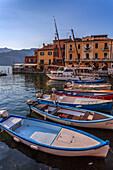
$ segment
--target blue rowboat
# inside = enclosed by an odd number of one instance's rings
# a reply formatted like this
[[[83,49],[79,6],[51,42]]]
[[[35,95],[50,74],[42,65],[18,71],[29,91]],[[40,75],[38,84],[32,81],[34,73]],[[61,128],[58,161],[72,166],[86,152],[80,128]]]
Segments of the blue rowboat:
[[[67,125],[72,126],[82,127],[89,128],[94,128],[109,129],[113,129],[113,116],[106,114],[94,111],[77,108],[74,108],[67,106],[53,104],[49,104],[35,101],[28,100],[26,103],[30,108],[30,110],[44,117],[44,120],[48,119],[50,120],[58,123]],[[32,113],[31,111],[30,113]]]
[[[101,92],[88,92],[78,91],[74,90],[76,91],[72,91],[66,90],[67,91],[63,90],[57,90],[53,88],[53,92],[57,95],[63,96],[64,95],[71,97],[83,97],[87,98],[102,99],[109,100],[113,99],[113,93]]]
[[[105,100],[99,99],[87,98],[75,97],[63,96],[59,96],[55,94],[47,95],[45,94],[41,97],[43,98],[38,97],[39,95],[37,94],[36,96],[38,101],[45,102],[49,104],[57,103],[61,105],[65,105],[69,106],[74,107],[91,110],[101,111],[105,111],[107,112],[111,111],[112,107],[112,100]]]
[[[16,142],[21,142],[27,145],[33,149],[42,151],[48,153],[61,156],[91,156],[102,157],[106,157],[109,149],[109,141],[104,141],[92,135],[82,131],[68,127],[65,126],[52,123],[34,119],[30,118],[12,115],[11,115],[6,118],[7,119],[2,119],[0,122],[0,126],[9,134],[11,135]]]
[[[99,83],[97,84],[103,83],[105,79],[101,79],[95,80],[97,79],[93,80],[69,80],[66,82],[72,83],[72,81],[76,84],[96,84]]]

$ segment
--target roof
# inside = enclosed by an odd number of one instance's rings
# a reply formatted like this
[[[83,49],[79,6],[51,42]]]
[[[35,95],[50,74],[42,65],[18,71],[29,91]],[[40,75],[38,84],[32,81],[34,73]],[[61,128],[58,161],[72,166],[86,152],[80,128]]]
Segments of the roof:
[[[91,37],[107,37],[109,35],[105,34],[107,35],[91,35]]]

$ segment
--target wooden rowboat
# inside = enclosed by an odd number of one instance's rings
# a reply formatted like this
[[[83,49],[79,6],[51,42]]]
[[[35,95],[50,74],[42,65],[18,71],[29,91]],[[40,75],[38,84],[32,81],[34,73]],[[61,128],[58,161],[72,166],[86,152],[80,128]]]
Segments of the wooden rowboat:
[[[45,103],[50,104],[56,103],[61,105],[65,105],[69,106],[74,107],[85,109],[92,110],[100,111],[104,111],[108,112],[111,111],[112,107],[112,100],[108,100],[96,99],[91,98],[71,97],[67,96],[63,95],[65,96],[60,96],[53,93],[50,95],[45,94],[40,97],[39,98],[40,94],[36,94],[37,100],[38,101],[45,102],[43,103],[47,102]]]
[[[38,114],[44,117],[44,121],[46,119],[48,119],[55,122],[71,126],[83,127],[88,128],[94,128],[109,129],[113,129],[113,116],[106,114],[94,111],[81,109],[78,108],[74,109],[75,108],[60,105],[50,104],[43,103],[35,101],[28,100],[27,102],[26,102],[28,106],[29,106],[31,111],[33,111]]]
[[[71,97],[78,97],[85,98],[83,97],[87,98],[102,99],[109,100],[113,99],[113,93],[109,93],[101,92],[103,93],[99,92],[87,92],[73,91],[65,90],[67,91],[63,90],[55,90],[54,88],[54,93],[57,95],[63,96],[64,95]]]
[[[0,126],[9,134],[11,135],[16,142],[21,142],[27,145],[33,149],[42,151],[48,153],[61,156],[91,156],[102,157],[106,157],[107,154],[109,149],[109,141],[104,141],[92,135],[82,131],[68,127],[65,126],[52,123],[34,119],[30,119],[30,118],[12,115],[11,115],[6,118],[7,119],[2,119],[0,122]]]

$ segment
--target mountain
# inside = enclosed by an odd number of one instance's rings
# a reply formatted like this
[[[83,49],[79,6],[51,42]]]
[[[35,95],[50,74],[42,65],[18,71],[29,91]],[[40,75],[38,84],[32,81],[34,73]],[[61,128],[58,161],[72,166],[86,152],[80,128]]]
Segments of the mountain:
[[[0,65],[6,66],[11,65],[17,63],[24,63],[25,59],[25,56],[30,56],[34,55],[34,52],[35,48],[27,49],[17,50],[9,49],[5,47],[6,48],[0,48]]]

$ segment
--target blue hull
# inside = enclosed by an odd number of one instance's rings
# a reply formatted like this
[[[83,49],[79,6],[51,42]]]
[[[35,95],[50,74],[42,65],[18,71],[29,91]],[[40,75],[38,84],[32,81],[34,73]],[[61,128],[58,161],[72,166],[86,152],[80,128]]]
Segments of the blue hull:
[[[76,84],[91,84],[104,83],[102,82],[106,79],[98,79],[100,80],[95,80],[91,81],[87,80],[69,80],[67,81],[71,83],[72,81]]]
[[[99,104],[81,105],[83,104],[73,104],[61,102],[57,103],[60,105],[68,106],[73,107],[77,107],[82,106],[79,108],[84,109],[98,111],[106,111],[107,112],[111,111],[112,107],[112,102],[113,101]],[[42,103],[53,104],[55,103],[53,101],[49,101],[41,99],[37,99]]]

